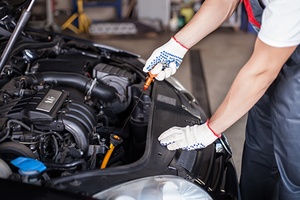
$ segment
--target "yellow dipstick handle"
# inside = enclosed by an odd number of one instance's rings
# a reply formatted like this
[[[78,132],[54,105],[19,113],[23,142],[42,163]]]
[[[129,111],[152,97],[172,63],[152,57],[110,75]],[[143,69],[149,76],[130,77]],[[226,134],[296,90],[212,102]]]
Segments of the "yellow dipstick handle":
[[[143,89],[145,92],[154,80],[154,78],[158,75],[156,74],[152,74],[149,70],[148,74],[148,78],[147,76]]]
[[[115,147],[111,142],[110,147],[109,149],[105,155],[105,156],[101,165],[101,169],[107,168],[106,167],[106,166],[110,158],[112,153],[114,150]]]
[[[123,141],[124,140],[120,137],[116,135],[112,134],[110,136],[110,145],[109,149],[106,153],[101,165],[100,169],[102,169],[106,168],[106,167],[111,156],[113,151],[114,151],[115,147]]]

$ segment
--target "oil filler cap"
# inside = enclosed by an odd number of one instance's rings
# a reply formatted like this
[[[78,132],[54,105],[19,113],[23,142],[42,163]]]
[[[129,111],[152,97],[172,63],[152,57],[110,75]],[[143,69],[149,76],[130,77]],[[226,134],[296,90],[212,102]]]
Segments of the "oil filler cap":
[[[22,175],[28,175],[26,176],[36,175],[46,170],[46,166],[41,162],[37,160],[30,158],[23,157],[19,157],[11,161],[11,165],[12,163],[15,167],[19,168],[19,173]]]

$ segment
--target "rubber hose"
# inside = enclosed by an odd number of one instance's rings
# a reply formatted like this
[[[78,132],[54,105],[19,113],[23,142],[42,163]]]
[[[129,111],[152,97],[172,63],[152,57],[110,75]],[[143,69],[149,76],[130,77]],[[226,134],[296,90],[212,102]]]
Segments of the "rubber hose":
[[[38,42],[40,43],[34,42],[29,42],[18,44],[16,46],[12,52],[11,51],[10,56],[16,55],[16,54],[25,49],[35,49],[48,48],[53,47],[57,44],[59,40],[57,39],[52,40],[54,41],[44,42]]]
[[[35,74],[30,74],[21,78],[25,81],[25,87],[28,87],[34,84],[37,84],[43,81],[51,83],[60,86],[67,86],[71,87],[76,88],[86,94],[90,91],[91,91],[91,96],[99,99],[105,101],[110,101],[116,98],[116,93],[117,91],[112,87],[99,82],[96,82],[94,86],[92,86],[92,82],[93,80],[80,74],[75,73],[71,73],[65,72],[67,73],[55,72],[41,72],[43,73]]]

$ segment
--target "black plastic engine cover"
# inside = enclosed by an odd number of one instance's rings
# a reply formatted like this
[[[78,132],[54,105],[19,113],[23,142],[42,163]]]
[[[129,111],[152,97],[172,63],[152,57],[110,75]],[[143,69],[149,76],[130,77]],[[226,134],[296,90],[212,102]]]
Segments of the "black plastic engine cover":
[[[57,111],[59,110],[66,99],[68,95],[68,93],[64,91],[60,91],[52,89],[46,89],[39,91],[34,95],[21,98],[19,102],[13,106],[11,110],[7,114],[8,118],[23,120],[22,119],[28,120],[32,122],[40,121],[46,122],[50,122],[54,120],[57,115]]]

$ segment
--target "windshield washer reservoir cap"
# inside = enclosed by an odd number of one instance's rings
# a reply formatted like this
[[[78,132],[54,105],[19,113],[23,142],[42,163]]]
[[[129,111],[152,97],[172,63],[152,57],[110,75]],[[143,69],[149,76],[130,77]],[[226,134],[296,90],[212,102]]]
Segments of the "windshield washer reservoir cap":
[[[37,160],[30,158],[23,157],[19,157],[11,161],[11,165],[12,164],[18,168],[19,168],[19,173],[22,175],[35,175],[40,173],[46,170],[46,166],[41,162]]]

